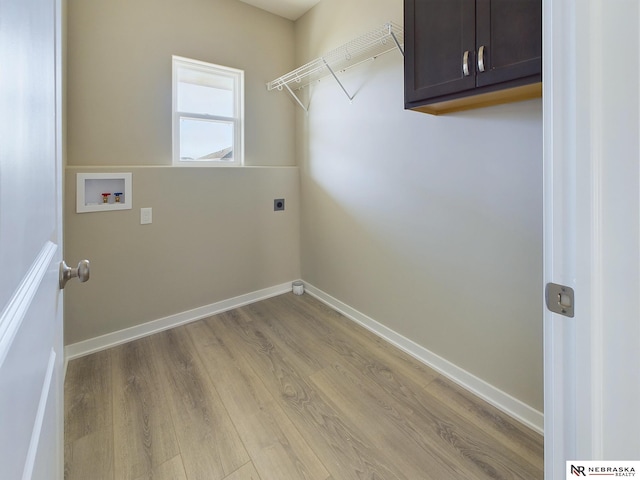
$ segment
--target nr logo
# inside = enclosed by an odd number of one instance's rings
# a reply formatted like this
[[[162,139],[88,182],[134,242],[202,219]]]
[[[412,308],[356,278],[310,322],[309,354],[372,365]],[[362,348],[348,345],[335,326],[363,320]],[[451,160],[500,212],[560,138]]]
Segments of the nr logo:
[[[575,475],[576,476],[586,476],[585,469],[585,467],[583,466],[579,466],[571,465],[571,474]]]

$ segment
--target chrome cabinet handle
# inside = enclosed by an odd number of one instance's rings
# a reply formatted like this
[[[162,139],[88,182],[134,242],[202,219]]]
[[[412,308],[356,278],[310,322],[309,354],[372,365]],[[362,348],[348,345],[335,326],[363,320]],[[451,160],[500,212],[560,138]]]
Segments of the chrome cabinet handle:
[[[60,263],[59,272],[59,283],[60,289],[64,289],[68,281],[72,278],[78,278],[81,283],[88,281],[90,277],[90,261],[85,259],[79,262],[77,268],[68,267],[64,260]]]
[[[483,72],[485,71],[484,58],[484,53],[485,47],[484,45],[480,47],[478,51],[478,70],[479,72]]]
[[[468,76],[470,75],[469,68],[469,61],[468,63],[469,57],[469,52],[468,50],[464,52],[463,57],[463,63],[462,68],[464,76]]]

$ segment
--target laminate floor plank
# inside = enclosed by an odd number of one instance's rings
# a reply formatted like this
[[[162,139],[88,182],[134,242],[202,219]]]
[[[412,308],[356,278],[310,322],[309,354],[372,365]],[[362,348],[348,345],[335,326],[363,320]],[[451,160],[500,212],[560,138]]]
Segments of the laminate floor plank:
[[[184,328],[177,328],[151,336],[153,354],[161,364],[165,392],[169,397],[170,412],[173,419],[177,437],[188,480],[220,480],[251,460],[228,414],[197,355],[194,351],[194,346]]]
[[[179,459],[180,452],[171,417],[169,404],[165,396],[157,359],[152,352],[149,338],[143,338],[111,349],[112,357],[113,382],[115,475],[118,480],[131,480],[139,478],[163,478],[152,473],[159,467],[175,457]]]
[[[114,475],[114,467],[113,434],[112,427],[109,425],[100,429],[96,430],[73,441],[65,443],[64,460],[64,480],[119,480]]]
[[[353,407],[352,417],[357,416],[357,411],[366,410],[375,420],[378,427],[381,423],[389,436],[394,430],[403,434],[394,440],[386,438],[385,443],[397,443],[401,450],[418,458],[417,446],[429,453],[435,460],[428,460],[432,470],[438,465],[451,470],[438,472],[437,478],[514,479],[530,480],[543,478],[542,470],[531,465],[506,445],[502,444],[476,426],[467,422],[447,405],[432,397],[419,391],[415,394],[405,386],[401,389],[385,391],[376,383],[349,365],[336,365],[330,375],[326,374],[323,389],[333,399],[343,398],[343,403],[349,402],[359,404],[359,408]]]
[[[101,351],[82,358],[71,360],[68,365],[65,380],[65,396],[64,400],[65,418],[64,424],[65,434],[65,443],[70,443],[84,436],[112,425],[111,357],[111,351]]]
[[[290,420],[278,405],[251,366],[239,352],[242,346],[238,344],[220,319],[226,318],[234,322],[237,312],[227,312],[216,318],[194,323],[185,327],[189,333],[195,347],[232,420],[258,471],[270,472],[271,478],[286,478],[325,480],[329,474]]]
[[[236,471],[227,476],[224,480],[262,480],[252,463],[247,463]],[[277,478],[287,478],[285,477],[266,477],[269,478],[274,478],[274,480]]]
[[[410,418],[395,409],[394,406],[376,398],[372,398],[357,380],[344,381],[345,372],[337,375],[333,369],[315,373],[312,377],[313,383],[330,404],[343,415],[367,432],[367,438],[370,438],[374,445],[397,465],[408,478],[419,478],[423,480],[439,480],[445,478],[462,478],[470,480],[481,480],[479,477],[449,456],[440,454],[442,449],[437,447],[439,438],[430,438],[429,431],[413,424]]]
[[[251,304],[244,307],[239,311],[246,313],[246,317],[252,321],[264,325],[269,329],[271,342],[277,347],[287,351],[296,359],[298,371],[304,375],[309,375],[326,367],[327,365],[323,358],[312,354],[307,347],[309,343],[313,343],[317,337],[314,332],[302,329],[294,333],[288,328],[291,324],[300,321],[298,314],[290,309],[284,308],[281,302],[266,299],[258,304]]]
[[[492,437],[501,445],[505,445],[532,465],[540,467],[544,452],[542,436],[518,422],[514,422],[510,417],[488,403],[479,401],[473,394],[445,378],[438,378],[425,387],[425,391],[453,410],[467,422],[471,422],[483,432]]]
[[[369,395],[387,406],[392,405],[396,412],[407,411],[406,420],[410,418],[410,428],[405,429],[405,433],[423,445],[425,438],[437,438],[446,432],[445,438],[440,438],[440,442],[433,443],[433,450],[454,460],[460,470],[466,464],[466,475],[479,475],[483,478],[523,478],[527,479],[542,478],[542,438],[524,427],[511,429],[508,441],[502,443],[486,433],[487,424],[473,425],[448,406],[448,397],[443,394],[442,401],[421,392],[419,378],[417,383],[405,375],[407,370],[390,366],[389,357],[378,350],[367,346],[364,341],[344,335],[337,336],[333,332],[318,337],[316,354],[330,360],[333,351],[337,355],[333,360],[336,379],[347,374],[348,368],[352,368],[351,384],[366,385],[365,379],[376,386],[368,387]],[[522,449],[513,448],[519,442],[538,446],[537,454],[522,456]],[[351,322],[332,315],[333,323],[343,325],[342,333],[358,327]],[[438,375],[426,385],[426,391],[433,382],[443,386],[452,383]],[[359,402],[363,397],[364,391],[355,391],[348,397]],[[386,410],[382,409],[376,418],[382,418]],[[414,428],[417,424],[422,426],[419,434]],[[472,395],[467,393],[466,400],[471,401]],[[405,427],[409,425],[406,421],[398,425]],[[487,404],[474,398],[479,405]],[[329,347],[321,351],[320,345]],[[506,419],[506,415],[497,418]],[[493,457],[488,462],[487,456]]]
[[[301,432],[307,442],[323,462],[328,471],[335,477],[343,479],[402,479],[413,480],[397,469],[391,460],[387,459],[385,453],[376,448],[369,439],[358,430],[348,418],[342,417],[340,413],[332,408],[318,393],[309,379],[300,374],[296,367],[295,360],[288,357],[275,347],[269,335],[269,327],[256,321],[243,321],[246,315],[240,315],[233,321],[223,318],[224,323],[245,345],[243,352],[252,359],[252,364],[273,396],[279,403]],[[247,312],[241,308],[240,312]]]
[[[368,426],[367,431],[375,439],[373,432],[377,432],[384,441],[378,445],[381,450],[389,449],[395,452],[390,456],[405,467],[411,479],[419,473],[411,467],[418,466],[423,478],[451,478],[456,476],[472,479],[486,478],[472,465],[467,465],[466,458],[456,458],[457,451],[441,438],[440,425],[434,422],[415,425],[410,406],[402,405],[402,398],[398,398],[398,392],[404,392],[404,396],[420,395],[424,383],[437,377],[434,372],[428,372],[426,378],[411,369],[406,377],[407,369],[402,365],[396,366],[396,355],[389,355],[387,351],[373,348],[364,341],[330,325],[324,325],[324,334],[315,336],[316,341],[304,346],[316,356],[323,358],[331,367],[313,375],[312,379],[336,409],[343,412],[346,417]],[[312,329],[299,318],[286,327],[295,332]],[[345,322],[348,328],[353,325],[344,318],[337,317],[334,323]],[[394,390],[393,396],[388,393],[387,389]],[[413,462],[407,461],[407,456],[414,458]],[[400,411],[409,411],[406,416]],[[456,432],[449,432],[452,437]]]
[[[388,367],[382,367],[379,361],[371,358],[379,355],[386,356],[385,352],[371,352],[371,346],[358,348],[350,338],[338,330],[329,322],[318,325],[314,315],[289,314],[278,314],[280,329],[288,331],[291,336],[300,340],[309,339],[300,343],[307,354],[322,359],[327,368],[311,375],[310,379],[316,388],[341,416],[366,429],[368,437],[375,441],[383,438],[375,445],[390,456],[395,464],[403,464],[404,473],[410,478],[414,478],[418,475],[425,479],[437,479],[446,478],[456,471],[452,461],[447,465],[444,460],[433,455],[429,449],[423,449],[414,442],[407,441],[406,432],[387,422],[375,410],[377,399],[373,399],[372,403],[363,402],[363,392],[348,388],[350,384],[334,388],[336,374],[335,369],[342,370],[345,363],[355,363],[369,375],[368,369],[384,370],[385,374],[394,375]],[[414,462],[403,462],[407,454],[413,455]],[[419,391],[425,379],[420,377],[421,383],[414,386]],[[282,354],[291,358],[295,352],[286,351]],[[475,478],[470,472],[466,472],[469,479]],[[309,308],[303,307],[303,313],[308,314]],[[284,312],[291,312],[292,308],[284,308]],[[264,323],[271,330],[271,322]],[[432,373],[428,378],[435,378]],[[259,305],[267,304],[271,302],[264,302]],[[349,394],[343,395],[346,390]]]
[[[154,467],[143,475],[134,480],[187,480],[181,456],[177,455],[171,459],[159,465]]]
[[[439,458],[448,457],[456,462],[459,474],[469,478],[473,475],[478,475],[482,478],[542,478],[542,471],[539,464],[535,466],[523,459],[518,452],[495,441],[482,430],[464,422],[457,424],[457,412],[450,410],[446,405],[430,396],[421,394],[420,387],[398,370],[389,366],[389,357],[385,353],[366,345],[359,337],[351,338],[347,335],[338,335],[325,325],[323,337],[318,335],[316,345],[305,345],[309,349],[315,349],[314,354],[334,363],[337,371],[345,372],[344,365],[350,365],[359,378],[367,378],[376,384],[375,395],[387,404],[395,403],[396,411],[405,410],[424,427],[418,433],[412,426],[404,431],[409,436],[413,435],[420,444],[425,445],[425,438],[436,438],[441,441],[433,444],[432,451],[439,452]],[[346,330],[351,330],[357,326],[343,318],[333,316],[334,323],[343,324]],[[300,321],[289,323],[288,329],[310,329],[307,325]],[[350,398],[360,400],[359,392],[355,392]],[[438,415],[431,414],[433,409],[437,409]],[[295,301],[288,297],[288,303]],[[321,349],[322,344],[329,349]],[[399,425],[407,427],[406,422]],[[490,461],[486,460],[488,456],[492,457]],[[335,355],[332,361],[332,350]],[[433,379],[438,376],[428,376]],[[441,377],[440,383],[445,382]]]
[[[401,370],[406,377],[423,386],[428,385],[431,381],[439,376],[434,370],[417,361],[412,357],[355,322],[347,319],[343,315],[324,304],[310,295],[297,296],[293,295],[282,296],[280,303],[281,308],[296,313],[291,317],[295,320],[290,324],[290,328],[300,327],[296,331],[300,329],[310,331],[315,339],[330,342],[332,339],[337,351],[346,351],[353,350],[358,346],[370,353],[384,359],[384,363],[397,370]],[[341,345],[346,344],[346,349]]]
[[[427,385],[439,376],[434,370],[426,368],[413,368],[417,361],[397,349],[377,348],[377,343],[373,344],[364,334],[369,333],[365,329],[341,316],[333,318],[327,318],[317,313],[305,319],[298,317],[287,323],[287,328],[297,336],[309,331],[313,332],[312,340],[304,346],[308,349],[314,351],[314,355],[323,358],[326,366],[333,365],[337,362],[347,362],[361,370],[364,375],[383,378],[399,376],[395,381],[409,385],[416,390]],[[310,310],[309,306],[320,302],[305,300],[303,308]]]
[[[284,294],[70,362],[65,383],[65,480],[104,480],[395,480],[534,480],[543,479],[543,442],[542,437],[309,295]]]

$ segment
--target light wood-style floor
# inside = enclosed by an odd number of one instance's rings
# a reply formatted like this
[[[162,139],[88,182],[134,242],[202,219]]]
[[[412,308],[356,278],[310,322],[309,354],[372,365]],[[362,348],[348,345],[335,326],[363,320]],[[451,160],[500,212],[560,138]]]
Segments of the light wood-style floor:
[[[418,480],[543,479],[543,438],[309,296],[285,294],[69,362],[65,385],[65,478],[85,480],[167,479],[186,480],[332,480],[395,479]]]

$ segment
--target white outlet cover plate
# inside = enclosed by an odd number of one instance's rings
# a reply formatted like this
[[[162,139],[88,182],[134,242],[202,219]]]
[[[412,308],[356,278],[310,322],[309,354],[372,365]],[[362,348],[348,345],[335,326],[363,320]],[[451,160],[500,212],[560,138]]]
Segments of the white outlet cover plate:
[[[150,207],[144,207],[146,208],[141,208],[140,213],[140,223],[143,224],[151,224],[152,222],[152,208]]]

